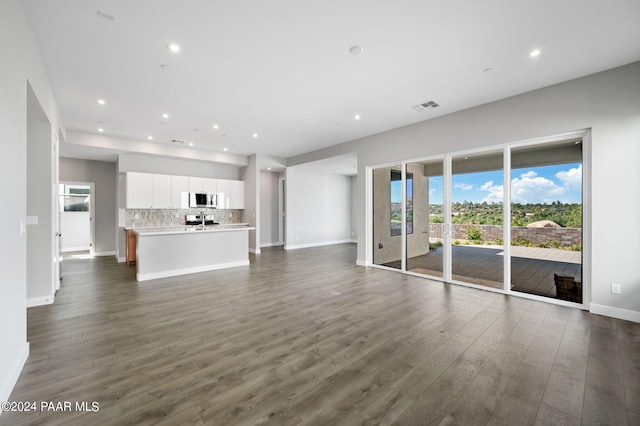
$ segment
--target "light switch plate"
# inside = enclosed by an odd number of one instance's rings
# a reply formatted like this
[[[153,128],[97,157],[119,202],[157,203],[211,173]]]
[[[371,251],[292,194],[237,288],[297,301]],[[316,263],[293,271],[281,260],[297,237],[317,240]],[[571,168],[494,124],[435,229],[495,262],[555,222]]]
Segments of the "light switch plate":
[[[612,283],[611,286],[611,293],[614,294],[621,294],[621,284]]]
[[[38,216],[26,216],[25,224],[28,225],[37,225],[38,223]]]

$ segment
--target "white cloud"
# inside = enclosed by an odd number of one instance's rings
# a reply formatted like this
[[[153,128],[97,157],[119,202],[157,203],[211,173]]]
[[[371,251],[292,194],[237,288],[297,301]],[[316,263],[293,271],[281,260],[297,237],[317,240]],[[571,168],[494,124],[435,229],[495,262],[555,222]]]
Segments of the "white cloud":
[[[473,188],[473,186],[469,184],[465,184],[459,183],[458,184],[454,184],[453,187],[458,189],[467,190],[472,190]]]
[[[552,181],[544,177],[539,176],[533,171],[521,173],[520,177],[512,179],[511,186],[511,198],[512,202],[525,204],[530,203],[550,203],[556,200],[565,193],[566,188],[559,186]]]
[[[562,181],[563,185],[568,188],[575,189],[581,189],[582,185],[582,166],[581,164],[576,168],[572,168],[567,171],[560,171],[555,175],[558,179]]]
[[[493,181],[488,181],[479,188],[484,191],[488,191],[490,193],[482,199],[483,202],[492,203],[503,203],[503,196],[504,190],[503,185],[494,185]]]

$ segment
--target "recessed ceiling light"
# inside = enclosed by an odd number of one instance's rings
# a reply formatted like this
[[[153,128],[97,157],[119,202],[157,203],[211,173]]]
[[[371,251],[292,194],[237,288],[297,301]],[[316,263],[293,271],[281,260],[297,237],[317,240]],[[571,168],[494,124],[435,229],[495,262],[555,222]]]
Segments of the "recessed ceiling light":
[[[357,114],[355,115],[354,116],[354,120],[360,120],[361,118],[362,117],[358,114]]]
[[[219,125],[217,124],[213,124],[212,128],[213,126],[213,130],[214,128],[215,130],[219,129]]]
[[[224,147],[226,148],[223,148],[223,151],[226,151],[224,152],[228,151],[228,148]]]
[[[269,172],[271,169],[271,167],[268,167]]]
[[[168,119],[170,117],[169,114],[165,113],[163,113],[162,116],[164,119]]]
[[[148,136],[147,139],[149,140],[153,140],[153,136]]]
[[[256,133],[253,133],[253,138],[257,138],[260,136]]]
[[[97,103],[101,105],[105,105],[106,104],[106,100],[102,99],[97,99]]]
[[[364,49],[359,45],[354,45],[349,48],[349,50],[350,54],[354,55],[358,55],[362,53],[363,53]]]
[[[105,129],[101,128],[96,129],[99,131],[97,132],[104,132],[104,130]]]
[[[179,45],[175,43],[172,43],[168,45],[168,49],[172,52],[175,53],[179,53],[181,49]]]
[[[195,143],[191,142],[190,141],[189,146],[193,146],[194,144]]]
[[[531,51],[529,55],[533,58],[539,56],[541,54],[541,50],[537,49],[535,49]]]

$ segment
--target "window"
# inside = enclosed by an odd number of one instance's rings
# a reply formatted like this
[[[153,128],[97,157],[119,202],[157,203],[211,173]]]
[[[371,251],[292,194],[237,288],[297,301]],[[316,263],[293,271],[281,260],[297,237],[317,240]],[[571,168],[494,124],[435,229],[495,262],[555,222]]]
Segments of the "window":
[[[65,212],[80,211],[85,212],[89,212],[90,192],[90,187],[86,185],[74,185],[60,184],[59,190],[60,202],[60,211]]]
[[[402,217],[402,172],[395,170],[391,170],[390,182],[391,188],[390,192],[391,196],[391,203],[390,228],[392,236],[401,235]],[[406,194],[406,234],[413,234],[413,173],[407,173]]]

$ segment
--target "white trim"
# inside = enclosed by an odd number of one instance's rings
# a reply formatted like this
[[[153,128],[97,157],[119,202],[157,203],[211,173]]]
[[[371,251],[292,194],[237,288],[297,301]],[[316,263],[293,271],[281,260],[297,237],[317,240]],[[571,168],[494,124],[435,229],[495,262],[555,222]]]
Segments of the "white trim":
[[[249,248],[249,252],[255,254],[260,254],[261,252],[262,251],[258,248],[259,249]]]
[[[90,250],[90,246],[78,246],[76,247],[68,247],[60,250],[60,253],[64,253],[78,251],[88,251]]]
[[[32,298],[27,299],[26,304],[27,308],[33,307],[53,304],[55,299],[54,295],[49,295],[51,296],[48,296]]]
[[[629,321],[640,323],[640,312],[634,311],[603,305],[591,303],[589,306],[589,311],[594,314],[602,315]]]
[[[356,245],[358,241],[357,240],[357,239],[352,239],[348,240],[350,243],[355,243]]]
[[[24,342],[21,352],[16,360],[16,362],[10,370],[10,373],[6,382],[2,384],[2,386],[0,389],[0,401],[8,401],[23,368],[29,355],[30,347],[29,342]],[[0,410],[0,415],[2,414],[2,410]]]
[[[117,261],[118,263],[122,263],[126,262],[126,257],[117,257]]]
[[[331,245],[342,244],[346,243],[350,243],[353,241],[350,239],[346,239],[344,240],[339,240],[324,242],[312,243],[296,245],[287,245],[285,246],[285,250],[292,250],[306,248],[317,247]]]
[[[106,251],[104,252],[96,252],[94,253],[94,257],[111,256],[115,256],[116,254],[116,252],[114,251]]]
[[[137,281],[144,281],[175,276],[196,273],[229,268],[242,266],[246,266],[250,264],[250,260],[243,260],[241,261],[231,262],[220,264],[197,267],[178,269],[152,273],[143,274],[137,273],[136,275]]]
[[[356,261],[356,265],[360,266],[364,266],[365,267],[369,265],[367,263],[366,260],[363,260],[357,259]]]
[[[267,247],[280,246],[284,245],[283,242],[273,242],[271,243],[261,243],[261,248]]]

